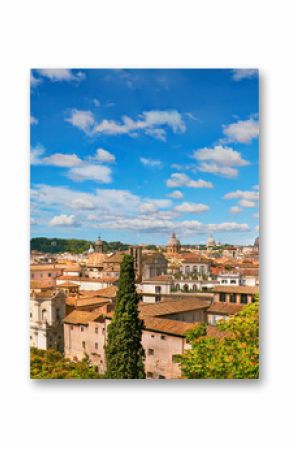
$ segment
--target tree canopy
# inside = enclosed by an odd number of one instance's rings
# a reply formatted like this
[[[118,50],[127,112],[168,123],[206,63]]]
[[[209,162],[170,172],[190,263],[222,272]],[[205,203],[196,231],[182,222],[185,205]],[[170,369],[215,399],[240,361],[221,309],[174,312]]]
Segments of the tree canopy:
[[[116,298],[116,302],[115,311],[111,323],[108,327],[108,339],[106,349],[107,377],[115,379],[141,379],[145,378],[144,363],[144,351],[141,343],[142,335],[142,322],[138,316],[138,297],[135,286],[135,275],[132,256],[126,255],[123,260],[121,267],[118,292]]]
[[[38,237],[31,239],[31,250],[34,250],[46,253],[50,253],[54,254],[59,253],[68,252],[76,254],[80,254],[89,249],[91,241],[76,239],[68,239],[52,238]],[[120,241],[110,242],[103,241],[104,252],[119,251],[128,249],[128,245],[121,242]]]
[[[259,305],[257,300],[255,303],[245,306],[242,311],[226,320],[222,320],[216,325],[220,330],[225,332],[224,338],[220,338],[207,336],[205,323],[198,325],[194,330],[187,334],[187,340],[191,345],[191,349],[186,350],[184,354],[176,357],[176,359],[180,364],[182,371],[182,376],[191,379],[255,379],[259,378]]]
[[[31,348],[30,353],[30,375],[31,379],[95,379],[103,377],[96,372],[96,368],[90,364],[88,357],[85,357],[81,362],[71,361],[63,356],[60,352],[52,349],[47,350],[42,350],[35,348]]]

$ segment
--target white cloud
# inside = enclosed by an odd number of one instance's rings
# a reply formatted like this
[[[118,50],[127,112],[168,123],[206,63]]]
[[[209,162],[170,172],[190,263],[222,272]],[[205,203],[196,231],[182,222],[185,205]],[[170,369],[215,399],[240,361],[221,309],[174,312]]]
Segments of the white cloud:
[[[92,132],[93,127],[95,123],[94,117],[91,111],[86,110],[82,110],[74,109],[70,111],[70,117],[66,118],[65,120],[70,123],[74,126],[89,134],[90,133]]]
[[[167,196],[172,198],[179,199],[183,198],[183,194],[182,192],[178,190],[175,190],[173,191],[169,194]]]
[[[230,213],[233,214],[239,214],[243,211],[242,210],[239,206],[234,206],[230,208]]]
[[[84,72],[79,71],[75,73],[70,69],[38,69],[37,72],[42,76],[49,79],[50,81],[54,82],[69,81],[67,82],[74,81],[80,81],[84,80],[86,76]]]
[[[167,110],[161,111],[159,110],[145,111],[135,120],[127,116],[123,116],[119,122],[112,120],[105,119],[100,122],[96,121],[91,111],[83,111],[75,109],[70,112],[70,116],[65,120],[73,125],[81,129],[89,135],[96,135],[100,134],[111,135],[123,135],[127,134],[132,137],[137,137],[141,131],[145,132],[146,134],[163,141],[166,141],[166,131],[160,127],[162,126],[171,129],[173,133],[183,133],[186,131],[186,127],[181,115],[177,110]]]
[[[176,210],[161,210],[172,206],[169,200],[159,199],[141,198],[126,190],[106,189],[96,189],[95,193],[85,193],[65,187],[56,187],[44,185],[37,185],[31,191],[32,198],[43,218],[49,209],[54,212],[53,225],[58,226],[62,223],[67,226],[80,223],[84,226],[96,228],[132,231],[147,233],[162,233],[166,234],[175,231],[182,235],[207,234],[211,232],[245,232],[250,229],[246,223],[228,223],[206,224],[193,220],[176,221],[179,215]],[[67,207],[78,211],[78,219],[66,211]],[[140,206],[152,203],[154,207],[146,206],[140,211]],[[88,214],[88,209],[93,212]]]
[[[79,226],[74,215],[67,215],[63,214],[61,215],[55,216],[50,220],[49,225],[50,226]]]
[[[43,157],[45,150],[41,145],[37,147],[32,149],[31,152],[31,165],[46,165],[69,168],[70,167],[78,166],[82,164],[82,160],[75,154],[70,154],[56,153],[46,157]]]
[[[39,121],[38,120],[38,119],[33,116],[31,116],[30,119],[30,124],[33,125],[37,125]]]
[[[255,227],[255,231],[259,232],[259,225],[256,225]]]
[[[41,156],[44,154],[45,150],[42,146],[38,146],[32,149],[31,148],[30,157],[30,161],[31,165],[38,165],[42,164],[42,161]]]
[[[249,231],[249,227],[248,224],[243,224],[232,222],[229,223],[225,222],[227,223],[213,224],[209,224],[208,226],[208,230],[212,232],[231,232],[240,231],[244,232],[245,231]]]
[[[259,199],[259,192],[255,191],[249,191],[235,190],[237,191],[230,192],[225,195],[224,194],[224,199],[237,199],[254,200],[254,201]]]
[[[31,69],[30,78],[30,82],[31,88],[37,87],[42,81],[40,78],[35,77],[32,70]]]
[[[256,69],[233,69],[232,71],[233,75],[233,79],[236,81],[241,81],[239,80],[245,79],[254,78],[258,76],[258,70]]]
[[[96,150],[96,154],[95,155],[92,159],[93,159],[99,162],[106,163],[114,163],[116,159],[114,155],[105,149],[100,148]]]
[[[230,208],[230,213],[237,214],[241,213],[242,209],[240,208],[242,207],[234,206]]]
[[[71,179],[77,181],[82,181],[91,180],[104,183],[108,183],[112,182],[111,173],[111,168],[101,165],[87,164],[83,164],[83,165],[76,167],[71,168],[66,175]]]
[[[214,163],[201,162],[203,163],[199,164],[198,169],[202,172],[210,173],[214,174],[218,174],[231,178],[236,177],[238,174],[238,170],[235,168],[226,166],[218,165]]]
[[[253,201],[248,200],[244,199],[242,199],[239,201],[239,205],[242,207],[247,208],[251,208],[256,207],[256,203]]]
[[[169,187],[180,187],[201,188],[212,188],[213,184],[210,182],[205,181],[200,179],[198,180],[193,180],[183,173],[173,173],[170,178],[166,181],[166,185]]]
[[[65,168],[79,166],[82,162],[82,160],[75,154],[68,154],[56,153],[42,159],[42,163],[45,165],[48,165],[60,167],[67,167]]]
[[[223,133],[226,137],[225,141],[229,142],[250,143],[253,139],[258,137],[259,133],[259,122],[256,120],[250,119],[245,121],[240,120],[234,123],[227,125],[223,125]]]
[[[255,218],[259,218],[259,212],[257,212],[253,214],[254,219]]]
[[[156,160],[148,158],[141,157],[140,160],[140,161],[144,166],[154,168],[161,168],[162,166],[162,162],[160,160]]]
[[[199,161],[204,162],[204,161],[211,162],[224,166],[228,167],[237,166],[244,166],[249,164],[249,162],[242,159],[241,154],[237,151],[236,151],[229,147],[225,147],[218,145],[213,148],[204,148],[196,150],[193,154],[193,157]]]
[[[207,205],[199,203],[194,203],[184,202],[174,208],[176,209],[175,210],[179,212],[190,213],[198,213],[203,212],[209,210],[209,208]]]
[[[84,195],[73,198],[67,205],[68,207],[73,209],[88,210],[94,210],[96,206],[95,205],[93,200],[86,196],[85,195],[87,194],[84,194]]]

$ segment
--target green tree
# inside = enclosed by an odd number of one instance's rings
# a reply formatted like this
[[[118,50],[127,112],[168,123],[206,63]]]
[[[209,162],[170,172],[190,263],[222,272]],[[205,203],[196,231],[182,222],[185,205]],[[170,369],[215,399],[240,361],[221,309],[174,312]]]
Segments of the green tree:
[[[182,370],[182,376],[186,378],[195,379],[257,379],[259,376],[259,320],[258,313],[259,307],[258,301],[247,306],[240,312],[227,320],[220,321],[217,326],[221,331],[225,331],[224,337],[220,338],[207,336],[205,323],[203,323],[187,334],[187,340],[191,345],[191,349],[185,351],[184,355],[176,356],[175,360],[179,362]]]
[[[108,328],[108,340],[106,348],[107,377],[115,379],[141,379],[145,378],[144,363],[144,351],[141,343],[143,322],[138,318],[138,298],[135,286],[135,275],[132,256],[126,255],[121,265],[118,293],[117,292],[115,311],[111,323]]]
[[[42,350],[35,348],[31,348],[30,353],[30,375],[31,379],[92,379],[103,378],[97,372],[95,367],[90,364],[88,356],[87,356],[81,361],[72,361],[66,358],[59,352],[52,349],[47,350]]]

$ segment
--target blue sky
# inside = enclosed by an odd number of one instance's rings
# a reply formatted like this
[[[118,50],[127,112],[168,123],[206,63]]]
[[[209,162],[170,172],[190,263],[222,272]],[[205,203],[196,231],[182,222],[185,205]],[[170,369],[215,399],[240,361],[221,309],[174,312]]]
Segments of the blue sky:
[[[176,232],[183,243],[203,243],[210,233],[220,242],[250,244],[258,234],[258,199],[259,195],[258,178],[258,75],[255,69],[203,70],[108,70],[36,69],[31,71],[31,236],[96,239],[99,234],[107,241],[118,240],[130,243],[166,243],[171,232]]]

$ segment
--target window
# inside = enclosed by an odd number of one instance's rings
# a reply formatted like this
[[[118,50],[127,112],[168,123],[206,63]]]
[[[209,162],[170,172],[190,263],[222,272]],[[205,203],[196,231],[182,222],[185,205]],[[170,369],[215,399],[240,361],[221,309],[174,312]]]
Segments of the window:
[[[97,335],[98,331],[98,327],[95,328],[95,332]]]
[[[32,272],[31,277],[33,280],[34,278],[34,274]]]
[[[232,280],[231,279],[230,284],[236,284],[236,280]]]
[[[222,279],[221,284],[227,284],[227,280],[223,280]]]
[[[237,302],[236,299],[236,295],[232,293],[231,295],[230,293],[230,303],[236,303]]]
[[[42,315],[42,320],[45,321],[47,320],[47,313],[46,309],[44,309],[43,308],[42,313],[41,317]]]
[[[48,273],[48,277],[51,277],[51,273]]]
[[[226,294],[224,293],[220,293],[220,302],[226,302]]]
[[[102,329],[102,334],[105,335],[105,328]]]
[[[155,293],[160,294],[161,292],[161,287],[159,286],[155,286]]]
[[[71,324],[70,329],[73,330],[74,328],[73,324],[72,326]]]
[[[84,327],[82,325],[80,329],[81,329],[81,333],[82,332],[84,331]]]
[[[165,335],[161,335],[161,340],[165,340],[166,339]]]
[[[165,379],[165,376],[161,375],[159,375],[158,378],[161,379]]]
[[[98,350],[98,343],[95,343],[95,349]]]
[[[240,300],[241,304],[247,304],[248,302],[247,294],[241,294],[241,298]]]
[[[82,348],[85,349],[86,347],[86,342],[84,341],[82,341]]]
[[[30,318],[32,318],[32,313],[30,311]]]
[[[153,373],[151,372],[147,372],[147,378],[153,378]]]
[[[152,349],[148,349],[148,355],[154,355],[154,350]]]
[[[60,310],[58,307],[56,310],[56,319],[59,320],[60,318]]]
[[[155,338],[155,335],[151,334],[151,338]]]

